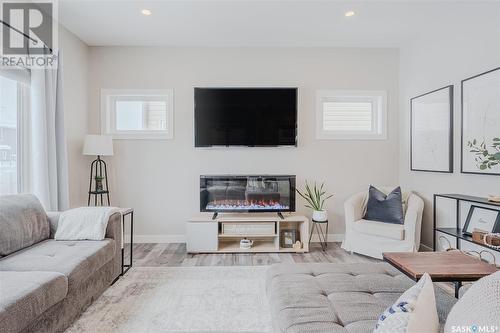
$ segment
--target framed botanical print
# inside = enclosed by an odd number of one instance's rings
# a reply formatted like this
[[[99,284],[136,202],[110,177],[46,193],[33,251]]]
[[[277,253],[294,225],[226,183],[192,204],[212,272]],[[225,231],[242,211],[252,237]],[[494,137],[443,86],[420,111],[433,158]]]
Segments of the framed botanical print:
[[[461,82],[462,98],[461,162],[461,173],[493,175],[500,175],[500,67],[464,80]]]
[[[470,208],[463,230],[463,234],[471,235],[474,230],[480,230],[489,233],[496,233],[500,232],[500,211],[496,209],[483,207],[472,205]]]
[[[410,169],[414,171],[421,171],[451,173],[453,172],[453,85],[450,85],[415,97],[410,100]]]

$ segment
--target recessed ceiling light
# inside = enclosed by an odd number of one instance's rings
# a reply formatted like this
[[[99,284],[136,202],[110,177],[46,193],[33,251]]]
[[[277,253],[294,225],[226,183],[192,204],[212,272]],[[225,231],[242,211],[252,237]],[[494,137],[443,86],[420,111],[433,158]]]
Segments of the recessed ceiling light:
[[[347,17],[351,17],[355,15],[355,12],[353,11],[348,11],[343,14]]]
[[[151,10],[147,9],[144,9],[140,12],[142,12],[142,14],[146,16],[150,16],[152,14]]]

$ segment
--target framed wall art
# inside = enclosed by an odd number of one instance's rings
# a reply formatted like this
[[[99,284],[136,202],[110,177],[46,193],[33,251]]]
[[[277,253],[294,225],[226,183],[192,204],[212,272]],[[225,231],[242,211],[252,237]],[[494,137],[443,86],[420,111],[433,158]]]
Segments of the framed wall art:
[[[462,97],[462,105],[461,152],[461,173],[493,175],[500,175],[500,67],[466,79],[461,82]]]
[[[410,169],[414,171],[453,173],[453,85],[450,85],[415,97],[410,100]]]

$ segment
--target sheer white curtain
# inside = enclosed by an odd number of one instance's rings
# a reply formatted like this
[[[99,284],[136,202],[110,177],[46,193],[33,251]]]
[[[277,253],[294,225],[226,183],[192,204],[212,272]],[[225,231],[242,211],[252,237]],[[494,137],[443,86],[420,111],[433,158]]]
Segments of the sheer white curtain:
[[[30,135],[29,191],[36,195],[47,210],[64,210],[69,208],[68,168],[66,138],[64,127],[64,116],[62,98],[62,69],[59,65],[57,69],[31,69],[31,87],[30,91],[31,107],[29,121]],[[59,64],[61,63],[59,54]]]

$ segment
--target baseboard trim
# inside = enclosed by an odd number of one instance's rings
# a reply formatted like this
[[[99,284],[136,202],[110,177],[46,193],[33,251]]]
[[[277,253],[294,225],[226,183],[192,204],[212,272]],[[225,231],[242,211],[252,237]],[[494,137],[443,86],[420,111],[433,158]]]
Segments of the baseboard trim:
[[[170,235],[172,234],[161,234],[159,235],[134,235],[134,243],[186,243],[186,235],[182,234]],[[340,242],[344,239],[344,234],[328,234],[327,240],[330,242]],[[318,235],[314,234],[310,242],[319,242]],[[124,237],[124,242],[129,244],[130,240],[130,235],[126,234]]]
[[[330,242],[342,242],[344,238],[344,234],[328,234],[327,237],[327,241]],[[319,238],[318,238],[317,234],[314,234],[311,240],[311,242],[319,242]]]

